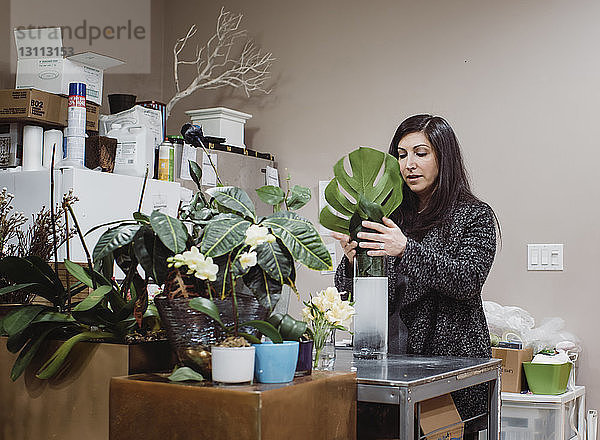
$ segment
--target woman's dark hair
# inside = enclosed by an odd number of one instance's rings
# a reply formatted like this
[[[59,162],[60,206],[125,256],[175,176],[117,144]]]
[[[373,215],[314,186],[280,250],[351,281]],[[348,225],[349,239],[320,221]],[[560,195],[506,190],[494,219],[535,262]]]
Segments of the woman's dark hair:
[[[431,197],[423,212],[418,215],[419,200],[416,194],[405,185],[403,202],[395,214],[395,218],[408,233],[421,237],[432,227],[443,222],[447,215],[458,200],[472,201],[478,200],[471,191],[462,157],[458,140],[452,128],[444,118],[425,114],[410,116],[400,124],[395,133],[390,145],[389,154],[397,158],[399,157],[398,146],[401,139],[408,134],[420,132],[424,134],[434,149],[439,171]]]

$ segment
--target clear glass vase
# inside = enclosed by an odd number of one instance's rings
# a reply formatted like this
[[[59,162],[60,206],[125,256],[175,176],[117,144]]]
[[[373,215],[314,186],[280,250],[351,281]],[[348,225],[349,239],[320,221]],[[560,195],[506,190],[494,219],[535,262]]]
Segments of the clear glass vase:
[[[314,332],[313,364],[313,370],[329,371],[333,371],[336,357],[335,344],[335,329],[328,326]]]
[[[353,357],[371,359],[379,359],[387,356],[388,336],[388,279],[386,275],[386,257],[372,257],[362,253],[356,253],[354,267],[354,281],[353,290],[355,303]]]

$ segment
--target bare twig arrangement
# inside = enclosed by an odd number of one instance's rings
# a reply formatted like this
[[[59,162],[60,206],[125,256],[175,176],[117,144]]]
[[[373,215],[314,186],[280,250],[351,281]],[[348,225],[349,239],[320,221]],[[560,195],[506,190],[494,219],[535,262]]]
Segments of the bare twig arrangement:
[[[239,28],[243,14],[233,14],[222,7],[217,21],[216,32],[203,47],[197,46],[195,60],[184,60],[179,58],[186,45],[195,35],[197,31],[196,25],[192,25],[185,36],[177,40],[173,50],[174,58],[174,74],[176,93],[166,106],[166,113],[168,118],[174,105],[183,98],[188,96],[199,89],[214,89],[227,86],[242,88],[248,97],[254,92],[270,93],[264,86],[266,81],[270,76],[271,65],[275,59],[270,52],[263,53],[251,40],[247,40],[238,56],[232,54],[239,40],[246,36],[246,30]],[[196,65],[196,76],[188,86],[182,89],[179,78],[179,69],[180,65]]]

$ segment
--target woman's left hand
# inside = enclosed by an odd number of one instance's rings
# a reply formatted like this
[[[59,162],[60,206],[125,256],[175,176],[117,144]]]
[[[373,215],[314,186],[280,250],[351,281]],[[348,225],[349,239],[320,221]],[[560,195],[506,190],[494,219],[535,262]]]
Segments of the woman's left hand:
[[[362,241],[358,244],[361,248],[372,249],[372,251],[368,251],[366,255],[373,256],[402,256],[406,247],[407,242],[407,238],[401,230],[393,221],[386,217],[382,217],[383,225],[379,223],[367,221],[362,222],[363,227],[377,231],[377,233],[360,232],[357,236],[360,239],[371,240],[369,241]]]

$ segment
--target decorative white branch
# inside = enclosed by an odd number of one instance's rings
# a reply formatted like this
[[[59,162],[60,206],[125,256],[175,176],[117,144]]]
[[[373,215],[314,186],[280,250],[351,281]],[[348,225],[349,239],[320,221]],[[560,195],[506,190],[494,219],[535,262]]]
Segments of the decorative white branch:
[[[220,14],[217,21],[216,32],[203,47],[196,47],[196,55],[194,60],[184,60],[179,58],[187,43],[196,35],[197,29],[196,25],[192,25],[185,36],[177,40],[173,49],[174,59],[174,76],[176,92],[167,105],[166,114],[168,118],[174,105],[183,98],[200,89],[214,89],[227,86],[242,88],[248,97],[253,92],[271,93],[264,88],[265,83],[270,77],[272,63],[275,59],[271,52],[264,53],[250,40],[246,41],[240,53],[237,57],[232,54],[239,40],[246,36],[246,30],[239,29],[243,14],[233,14],[221,8]],[[182,89],[179,78],[179,69],[180,65],[196,65],[196,76],[186,88]]]

